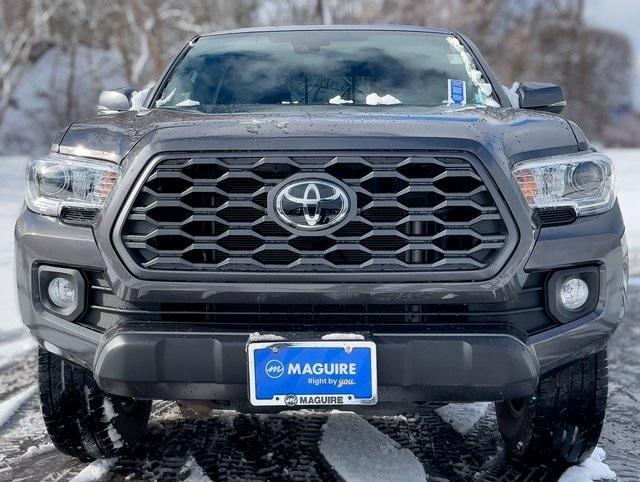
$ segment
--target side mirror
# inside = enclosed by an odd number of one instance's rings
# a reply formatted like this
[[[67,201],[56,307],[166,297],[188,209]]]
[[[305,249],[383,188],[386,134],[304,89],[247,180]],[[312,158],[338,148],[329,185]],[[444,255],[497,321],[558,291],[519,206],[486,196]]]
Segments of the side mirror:
[[[521,108],[548,112],[560,114],[566,106],[566,100],[562,88],[557,85],[548,83],[526,82],[521,82],[517,90],[517,94],[519,99],[519,104]]]
[[[121,89],[106,91],[102,91],[99,96],[97,111],[100,114],[109,114],[119,112],[128,111],[131,107],[131,97],[135,90],[130,88]]]

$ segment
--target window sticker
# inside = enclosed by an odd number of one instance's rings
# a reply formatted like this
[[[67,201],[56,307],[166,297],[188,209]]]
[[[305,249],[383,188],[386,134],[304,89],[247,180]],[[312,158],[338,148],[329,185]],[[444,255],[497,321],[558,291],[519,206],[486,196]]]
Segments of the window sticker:
[[[466,86],[466,82],[462,80],[448,79],[448,103],[451,105],[461,106],[465,106],[467,103]]]

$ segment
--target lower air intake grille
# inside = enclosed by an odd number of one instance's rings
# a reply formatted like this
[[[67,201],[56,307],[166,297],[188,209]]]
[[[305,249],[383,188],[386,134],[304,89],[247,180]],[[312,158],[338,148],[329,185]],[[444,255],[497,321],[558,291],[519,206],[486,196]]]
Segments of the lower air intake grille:
[[[155,165],[138,191],[122,225],[121,237],[124,247],[135,263],[144,269],[155,271],[266,272],[384,272],[477,271],[489,267],[508,246],[508,229],[491,191],[466,156],[434,153],[378,152],[332,154],[250,153],[201,154],[191,157],[167,156]],[[320,174],[331,176],[347,185],[357,196],[357,215],[340,229],[328,235],[298,236],[275,222],[267,213],[267,195],[271,189],[294,174]]]

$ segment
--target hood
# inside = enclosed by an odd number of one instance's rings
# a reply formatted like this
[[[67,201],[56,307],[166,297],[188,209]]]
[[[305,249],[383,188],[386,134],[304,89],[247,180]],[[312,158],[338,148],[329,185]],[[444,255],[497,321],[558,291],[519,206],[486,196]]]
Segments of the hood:
[[[352,149],[355,140],[360,138],[368,146],[404,146],[408,149],[430,148],[465,149],[472,145],[487,149],[504,162],[511,164],[524,159],[577,151],[580,146],[570,123],[557,115],[511,108],[487,109],[469,109],[420,115],[389,111],[382,113],[342,110],[335,112],[259,113],[205,114],[163,109],[153,109],[144,113],[130,112],[100,116],[71,125],[59,143],[59,152],[107,159],[120,163],[132,149],[141,150],[145,147],[150,155],[156,152],[170,151],[248,149],[339,149],[345,140]]]

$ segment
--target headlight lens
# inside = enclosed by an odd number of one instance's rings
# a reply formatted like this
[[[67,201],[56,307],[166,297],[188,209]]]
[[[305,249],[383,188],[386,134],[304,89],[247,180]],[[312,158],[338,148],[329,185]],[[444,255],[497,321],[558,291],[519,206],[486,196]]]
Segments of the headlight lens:
[[[119,177],[119,167],[111,163],[57,154],[51,154],[43,158],[32,161],[27,167],[27,188],[26,199],[27,205],[32,211],[47,215],[58,216],[63,207],[75,207],[93,209],[100,209],[112,191]]]
[[[615,202],[614,171],[612,162],[608,157],[600,153],[589,152],[585,154],[552,157],[523,162],[515,165],[513,169],[513,175],[530,206],[536,208],[569,206],[574,208],[578,216],[604,212],[610,209]]]

